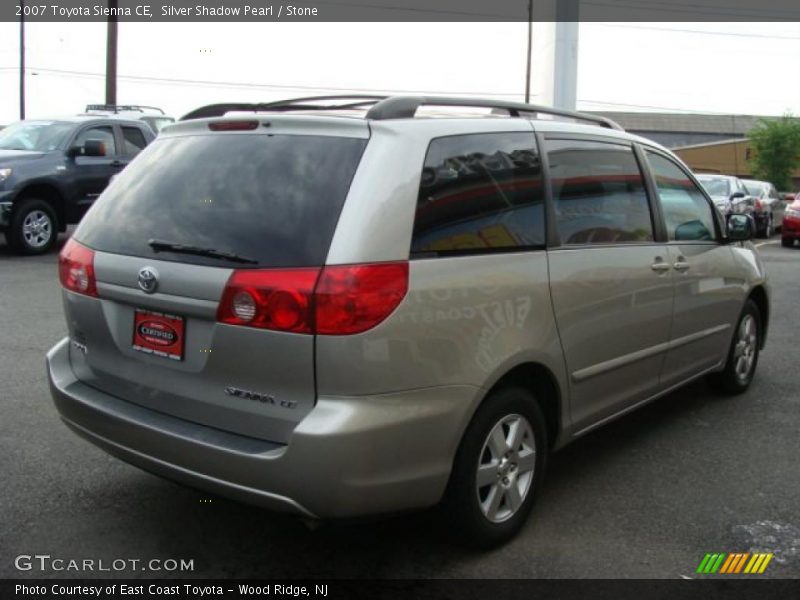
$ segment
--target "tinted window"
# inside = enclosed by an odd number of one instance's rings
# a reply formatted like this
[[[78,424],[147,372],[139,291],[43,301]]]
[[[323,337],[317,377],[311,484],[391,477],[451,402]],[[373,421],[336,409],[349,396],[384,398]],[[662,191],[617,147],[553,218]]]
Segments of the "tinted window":
[[[363,139],[315,136],[216,133],[212,134],[158,139],[149,145],[110,185],[83,220],[75,234],[77,239],[96,250],[191,263],[228,266],[225,260],[166,252],[154,253],[147,240],[155,239],[235,253],[256,260],[262,266],[314,266],[323,264],[348,189],[366,143]]]
[[[140,129],[133,127],[126,127],[122,126],[122,131],[125,145],[124,152],[126,156],[134,156],[140,152],[147,145],[144,135]]]
[[[94,127],[86,129],[80,132],[73,143],[74,146],[83,146],[87,140],[95,140],[103,142],[105,146],[107,155],[111,155],[116,154],[116,148],[112,126],[102,126],[100,127]]]
[[[455,136],[436,139],[431,142],[423,168],[412,242],[412,253],[484,252],[502,250],[511,251],[525,247],[540,246],[545,243],[540,157],[532,133],[503,133]]]
[[[553,140],[548,143],[548,155],[558,229],[562,244],[595,244],[645,242],[654,240],[652,221],[643,179],[632,148],[618,144],[565,140]]]
[[[672,161],[660,155],[648,151],[647,156],[655,178],[669,239],[675,241],[715,240],[715,229],[712,208],[703,194],[688,177],[685,172]]]

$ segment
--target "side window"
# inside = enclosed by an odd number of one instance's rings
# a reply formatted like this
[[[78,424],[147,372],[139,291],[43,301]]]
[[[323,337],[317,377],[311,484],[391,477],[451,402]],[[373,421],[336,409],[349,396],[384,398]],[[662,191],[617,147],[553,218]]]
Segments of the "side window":
[[[545,236],[541,162],[533,133],[493,133],[452,136],[435,139],[431,142],[424,163],[416,211],[411,248],[412,253],[449,253],[509,251],[545,245]]]
[[[124,141],[124,154],[127,156],[134,156],[140,152],[146,145],[146,141],[144,135],[139,128],[122,126],[122,130]]]
[[[646,151],[647,156],[654,176],[670,241],[698,241],[715,239],[715,228],[712,208],[706,198],[681,168],[672,161],[659,154]]]
[[[652,220],[643,178],[632,148],[621,144],[566,140],[553,140],[548,143],[548,156],[558,230],[563,244],[606,244],[647,242],[654,240]]]
[[[86,129],[79,133],[74,142],[74,146],[83,146],[87,140],[98,140],[104,143],[106,150],[106,155],[116,155],[116,148],[112,126],[100,126]]]

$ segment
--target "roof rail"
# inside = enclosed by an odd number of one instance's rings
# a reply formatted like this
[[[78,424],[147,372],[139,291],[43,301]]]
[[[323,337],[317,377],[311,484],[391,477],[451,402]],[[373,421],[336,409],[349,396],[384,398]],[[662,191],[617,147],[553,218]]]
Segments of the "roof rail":
[[[165,112],[161,108],[143,105],[125,105],[103,104],[88,104],[85,109],[86,112],[93,111],[114,112],[112,113],[127,112],[144,112],[145,109],[150,110],[157,111],[163,115]]]
[[[534,117],[541,114],[563,117],[578,121],[588,122],[611,129],[624,130],[619,124],[612,120],[601,116],[531,104],[472,98],[398,96],[388,98],[374,105],[365,116],[369,119],[378,120],[412,118],[420,106],[442,106],[488,108],[507,111],[510,117],[530,116]]]
[[[194,110],[181,117],[180,121],[221,116],[232,111],[247,112],[286,112],[296,110],[340,110],[360,108],[375,104],[388,98],[386,96],[370,95],[336,95],[332,96],[318,96],[297,98],[266,103],[226,103],[204,106]],[[334,100],[343,102],[338,104],[321,104],[321,102]]]
[[[611,129],[625,131],[620,125],[612,120],[602,116],[529,104],[484,99],[445,97],[411,96],[339,95],[337,96],[320,96],[299,98],[267,103],[234,103],[209,105],[194,110],[183,116],[180,120],[187,120],[220,116],[232,111],[253,112],[283,112],[297,110],[340,110],[370,107],[366,114],[366,119],[381,120],[413,118],[420,106],[441,106],[487,108],[506,111],[510,117],[535,117],[539,115],[550,115],[590,123]],[[334,100],[343,102],[338,104],[323,104]]]

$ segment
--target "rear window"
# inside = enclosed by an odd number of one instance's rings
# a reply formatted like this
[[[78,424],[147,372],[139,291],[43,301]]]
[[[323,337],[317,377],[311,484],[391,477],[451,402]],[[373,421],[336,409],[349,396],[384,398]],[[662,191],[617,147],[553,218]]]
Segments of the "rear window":
[[[152,239],[231,253],[255,261],[251,266],[287,267],[316,266],[324,263],[341,209],[367,140],[325,136],[219,133],[215,134],[156,139],[118,176],[85,217],[75,233],[76,239],[98,251],[215,266],[232,266],[229,260],[164,251],[155,252],[147,242]]]

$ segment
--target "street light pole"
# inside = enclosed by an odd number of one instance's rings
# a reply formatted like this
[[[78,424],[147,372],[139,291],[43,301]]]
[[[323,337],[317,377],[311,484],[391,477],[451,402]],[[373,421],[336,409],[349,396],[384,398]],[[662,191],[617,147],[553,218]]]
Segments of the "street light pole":
[[[531,62],[532,44],[532,16],[533,0],[528,0],[528,31],[527,50],[526,73],[525,96],[525,103],[529,103],[530,99]]]
[[[25,30],[24,11],[25,7],[24,0],[20,0],[20,56],[19,79],[19,106],[20,120],[25,120]]]

